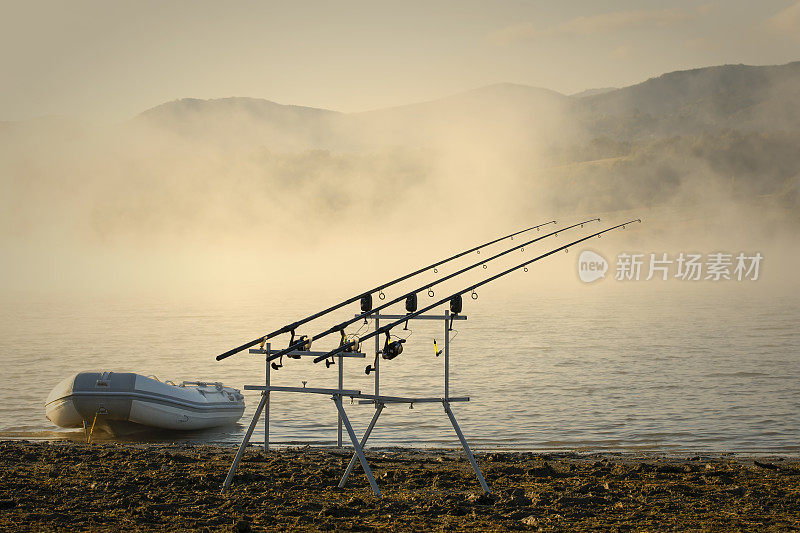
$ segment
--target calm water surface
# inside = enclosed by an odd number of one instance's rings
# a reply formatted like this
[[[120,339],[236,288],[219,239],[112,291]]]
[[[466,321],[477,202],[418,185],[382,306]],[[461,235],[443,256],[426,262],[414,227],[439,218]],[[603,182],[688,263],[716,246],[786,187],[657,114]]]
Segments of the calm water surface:
[[[470,395],[472,402],[454,405],[454,411],[471,443],[479,448],[512,447],[530,449],[637,449],[799,452],[800,400],[797,393],[800,382],[800,307],[796,295],[761,297],[756,291],[708,291],[700,293],[589,291],[567,295],[498,296],[486,291],[477,303],[465,299],[466,322],[457,323],[451,358],[451,395]],[[43,404],[50,389],[68,373],[83,370],[132,371],[174,380],[219,380],[236,387],[264,382],[264,360],[254,355],[240,355],[217,364],[213,356],[337,299],[334,293],[324,299],[308,295],[270,300],[252,298],[223,304],[183,299],[149,298],[84,299],[6,298],[0,305],[0,387],[7,392],[0,406],[0,438],[80,438],[81,432],[56,428],[45,418]],[[442,323],[417,321],[402,357],[382,365],[381,392],[385,394],[441,396],[443,359],[434,356],[432,339],[442,340]],[[275,394],[271,414],[272,440],[284,443],[335,443],[337,414],[329,398],[313,395]],[[387,407],[371,439],[371,445],[455,446],[459,445],[440,404]],[[336,387],[337,370],[305,361],[290,361],[272,377],[274,385]],[[258,393],[246,392],[248,409],[241,424],[222,430],[198,432],[168,439],[232,443],[239,442],[258,401]],[[345,387],[371,391],[372,378],[365,375],[363,359],[345,362]],[[373,413],[370,406],[345,405],[359,434]],[[354,307],[302,332],[311,333],[352,315]],[[264,440],[261,424],[253,440]]]

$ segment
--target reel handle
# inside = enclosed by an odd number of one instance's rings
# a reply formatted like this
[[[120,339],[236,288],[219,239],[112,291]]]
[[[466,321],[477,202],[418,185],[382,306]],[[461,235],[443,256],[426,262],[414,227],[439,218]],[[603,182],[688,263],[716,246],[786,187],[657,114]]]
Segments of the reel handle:
[[[367,365],[365,369],[365,374],[369,376],[371,372],[377,370],[378,357],[379,353],[376,353],[375,358],[375,359],[372,365]]]

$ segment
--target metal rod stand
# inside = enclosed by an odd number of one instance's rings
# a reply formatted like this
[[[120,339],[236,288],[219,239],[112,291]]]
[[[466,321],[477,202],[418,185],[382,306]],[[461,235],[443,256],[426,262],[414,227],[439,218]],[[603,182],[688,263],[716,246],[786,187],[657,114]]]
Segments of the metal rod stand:
[[[343,407],[341,394],[334,394],[332,398],[340,414],[345,427],[347,431],[359,460],[372,488],[374,495],[381,498],[381,493],[375,479],[370,467],[365,458],[362,447],[359,443],[354,431],[346,414]]]
[[[413,317],[417,319],[444,321],[444,394],[442,398],[420,398],[385,396],[380,396],[379,357],[380,345],[379,338],[375,336],[376,359],[374,373],[374,395],[362,394],[360,390],[343,390],[343,357],[366,357],[363,353],[338,354],[338,389],[314,388],[296,387],[270,386],[270,364],[267,362],[264,386],[245,385],[244,390],[262,390],[262,397],[224,482],[222,492],[226,491],[229,487],[254,430],[263,411],[265,428],[264,450],[269,451],[269,409],[271,392],[288,392],[330,395],[338,411],[338,427],[337,444],[341,449],[343,437],[343,426],[347,432],[354,449],[354,453],[339,483],[339,489],[344,487],[358,460],[361,464],[375,496],[380,497],[381,493],[364,453],[364,449],[371,434],[374,429],[386,403],[437,403],[441,402],[448,417],[472,466],[484,492],[491,492],[451,409],[451,402],[469,401],[468,397],[449,397],[449,346],[450,342],[449,327],[450,320],[466,320],[466,316],[460,315],[451,316],[448,310],[442,315]],[[374,403],[375,412],[359,443],[342,403],[343,396],[360,399],[359,403]],[[271,355],[272,351],[269,343],[262,349],[250,350],[250,353]],[[384,315],[376,314],[373,318],[377,330],[381,318],[399,318],[392,315]],[[316,356],[318,352],[292,352],[299,356]]]
[[[445,401],[449,400],[449,350],[450,334],[449,325],[450,311],[445,309],[444,318],[444,399]]]
[[[263,394],[260,402],[253,417],[243,440],[238,450],[233,463],[230,468],[221,491],[223,494],[229,487],[242,456],[249,442],[256,425],[265,406],[268,400],[268,390],[265,390]]]
[[[269,452],[270,415],[270,388],[271,367],[269,361],[265,358],[266,363],[265,378],[265,385],[267,388],[264,392],[266,402],[264,410],[264,451]],[[270,352],[270,342],[265,345],[267,352]]]
[[[372,418],[370,423],[363,436],[360,444],[362,451],[385,405],[381,402],[375,402],[375,413]],[[348,478],[352,471],[358,458],[357,454],[354,453],[346,470],[342,477],[338,486],[340,488],[344,487]]]
[[[341,391],[343,388],[343,358],[341,354],[339,354],[338,361],[338,387]],[[337,447],[340,448],[342,447],[342,418],[341,414],[338,414],[337,433]]]
[[[457,435],[468,458],[485,493],[490,493],[490,490],[487,484],[463,434],[455,418],[448,401],[444,400],[442,402],[444,409],[450,420]]]
[[[489,488],[450,407],[450,403],[454,401],[469,401],[468,397],[450,398],[449,394],[450,354],[450,320],[466,320],[467,316],[461,315],[452,316],[449,310],[445,310],[443,315],[421,315],[413,318],[423,320],[443,320],[444,326],[444,369],[443,376],[444,394],[440,401],[443,405],[446,413],[474,470],[484,492],[491,493]],[[375,369],[375,400],[376,412],[361,441],[362,452],[384,406],[377,398],[381,398],[383,402],[395,400],[408,400],[399,398],[383,397],[379,396],[379,367],[376,362]],[[358,455],[354,453],[349,465],[338,486],[343,488],[355,464]],[[378,329],[381,318],[394,319],[401,319],[403,315],[383,315],[378,313],[371,317],[375,323],[375,328]],[[376,355],[381,348],[376,335]],[[362,394],[360,398],[366,398],[370,395]],[[433,399],[426,398],[421,400],[427,401]]]
[[[373,371],[374,373],[374,393],[377,397],[379,395],[380,375],[380,360],[379,353],[381,349],[380,340],[379,335],[375,335],[375,361],[374,365],[375,367]],[[374,318],[374,325],[376,332],[380,326],[380,318],[378,314]]]

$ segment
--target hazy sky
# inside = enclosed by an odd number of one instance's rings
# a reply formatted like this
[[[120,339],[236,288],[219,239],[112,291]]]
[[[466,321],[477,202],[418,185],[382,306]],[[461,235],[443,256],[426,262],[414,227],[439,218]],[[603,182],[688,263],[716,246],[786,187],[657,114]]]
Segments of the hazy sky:
[[[629,85],[668,71],[725,63],[778,64],[800,59],[800,3],[795,0],[659,1],[482,1],[474,0],[407,2],[344,1],[328,2],[84,1],[4,1],[0,23],[0,120],[15,120],[50,114],[62,114],[102,120],[120,120],[166,101],[184,97],[212,98],[232,96],[262,97],[279,102],[351,111],[358,111],[425,100],[497,82],[516,82],[571,93],[593,87]]]

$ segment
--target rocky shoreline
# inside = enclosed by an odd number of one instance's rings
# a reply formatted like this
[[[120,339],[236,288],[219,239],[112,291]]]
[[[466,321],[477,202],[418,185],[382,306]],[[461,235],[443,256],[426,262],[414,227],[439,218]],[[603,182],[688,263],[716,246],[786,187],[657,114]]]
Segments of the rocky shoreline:
[[[796,457],[742,457],[730,454],[687,456],[513,452],[476,454],[493,494],[483,494],[467,460],[456,450],[425,451],[397,449],[368,451],[368,457],[384,495],[375,499],[358,465],[344,490],[336,485],[350,458],[348,451],[324,448],[286,448],[266,453],[254,447],[247,451],[229,492],[221,495],[220,488],[235,453],[235,448],[204,445],[184,445],[0,441],[0,530],[63,531],[113,530],[136,531],[166,530],[173,531],[417,531],[462,530],[485,531],[532,530],[544,531],[731,530],[785,531],[800,529],[800,460]]]

